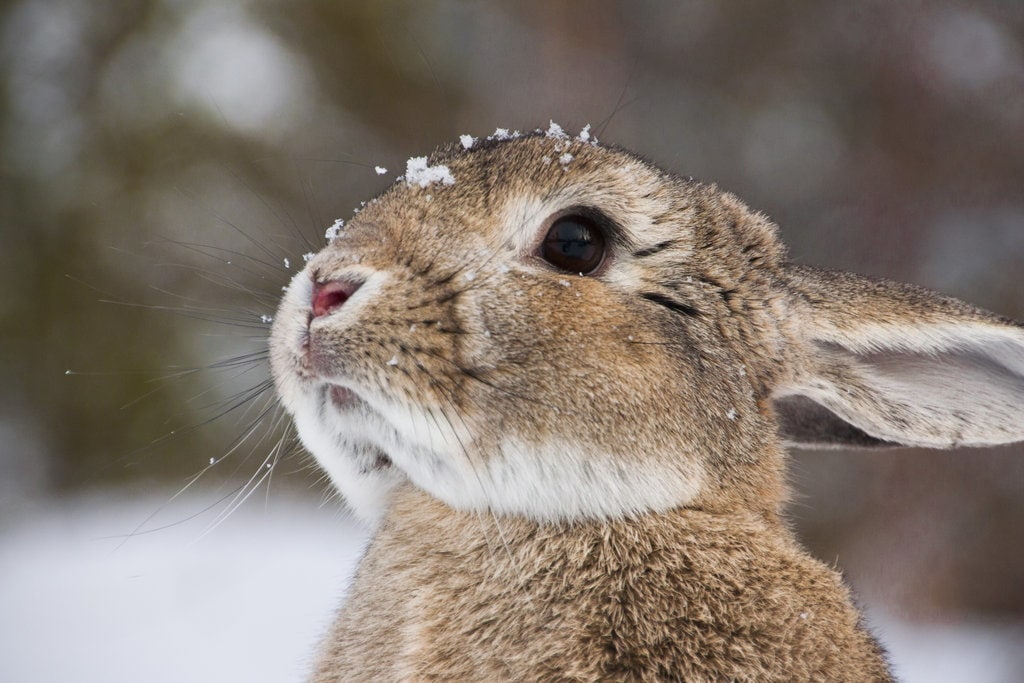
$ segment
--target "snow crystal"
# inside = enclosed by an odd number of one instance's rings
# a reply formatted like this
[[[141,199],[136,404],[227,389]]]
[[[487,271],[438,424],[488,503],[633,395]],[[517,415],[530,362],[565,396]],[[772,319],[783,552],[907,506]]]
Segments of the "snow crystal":
[[[564,139],[568,137],[561,126],[553,121],[549,121],[550,125],[545,134],[548,138]]]
[[[374,169],[377,175],[383,175],[387,173],[388,172],[386,168],[379,166],[375,166]]]
[[[544,155],[546,156],[542,156],[541,160],[544,165],[549,165],[552,161],[551,157]]]
[[[284,258],[283,261],[284,265],[286,269],[290,268],[290,262],[288,258]]]
[[[590,124],[586,124],[580,132],[578,136],[578,139],[583,142],[586,142],[590,140],[591,136],[590,132],[591,126]]]
[[[486,140],[496,140],[501,141],[519,138],[523,134],[518,130],[510,131],[509,129],[498,127],[492,135],[488,136]]]
[[[731,420],[735,420],[737,417],[737,412],[735,408],[731,408],[727,413],[727,417]]]
[[[316,256],[313,252],[308,252],[302,255],[302,257],[304,262],[308,263],[310,261]]]
[[[211,457],[209,460],[209,464],[213,466],[216,462],[216,458],[215,457]]]
[[[490,331],[485,329],[484,332],[483,336],[488,339],[491,337],[491,333]]]
[[[264,314],[260,316],[260,320],[265,324],[269,324],[273,322],[273,317],[269,315]]]
[[[560,285],[567,288],[571,286],[570,282],[566,281],[567,280],[560,279],[558,282]]]
[[[433,183],[439,182],[445,185],[453,185],[455,180],[447,166],[443,165],[428,166],[427,157],[412,157],[407,161],[405,181],[408,186],[416,185],[422,188],[426,188]]]
[[[415,332],[417,328],[417,325],[415,324],[411,324],[409,330],[410,333]]]
[[[398,364],[398,360],[396,355],[389,360],[385,363],[389,366],[395,366]]]
[[[566,152],[559,157],[559,163],[564,167],[568,165],[574,158],[572,154]]]
[[[329,242],[333,242],[338,236],[340,232],[344,227],[345,221],[339,218],[326,230],[325,237]]]
[[[476,140],[473,136],[466,134],[459,136],[462,147],[467,150],[472,148],[476,141]]]

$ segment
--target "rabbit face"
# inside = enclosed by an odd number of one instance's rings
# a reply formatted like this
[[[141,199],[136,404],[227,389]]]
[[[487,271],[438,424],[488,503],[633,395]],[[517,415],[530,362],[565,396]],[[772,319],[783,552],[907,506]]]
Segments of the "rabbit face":
[[[625,152],[559,136],[537,135],[436,152],[425,179],[423,163],[369,205],[292,281],[274,324],[271,348],[274,375],[283,404],[294,417],[300,437],[357,512],[370,521],[380,517],[395,486],[408,481],[453,507],[547,520],[620,517],[692,503],[711,490],[773,486],[779,454],[774,429],[758,402],[779,355],[769,297],[756,294],[782,255],[773,227],[729,195],[664,173]]]

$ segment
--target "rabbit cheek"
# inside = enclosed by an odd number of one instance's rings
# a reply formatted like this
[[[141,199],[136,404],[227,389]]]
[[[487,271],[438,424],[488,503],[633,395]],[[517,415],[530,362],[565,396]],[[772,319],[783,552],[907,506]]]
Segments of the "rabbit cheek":
[[[473,360],[476,366],[492,368],[485,382],[470,385],[482,393],[475,401],[488,422],[477,429],[495,441],[479,466],[478,478],[486,484],[486,500],[479,501],[495,511],[541,520],[611,519],[654,510],[663,511],[695,499],[702,487],[704,473],[695,460],[679,456],[680,446],[667,435],[663,421],[664,395],[651,386],[652,369],[667,367],[662,345],[642,343],[650,338],[649,327],[625,324],[631,318],[625,306],[610,302],[600,283],[572,276],[493,290],[478,305],[476,316],[488,334],[476,335]],[[623,430],[621,424],[636,425],[635,429]],[[681,395],[686,388],[673,386]]]

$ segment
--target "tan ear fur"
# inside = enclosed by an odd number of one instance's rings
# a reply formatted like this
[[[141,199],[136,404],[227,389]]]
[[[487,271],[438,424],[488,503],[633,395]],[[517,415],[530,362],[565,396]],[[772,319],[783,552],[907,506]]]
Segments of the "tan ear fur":
[[[1024,440],[1024,328],[1020,324],[919,287],[790,264],[783,272],[784,321],[781,326],[792,350],[792,371],[776,387],[772,395],[783,438],[793,445],[814,446],[841,445],[872,446],[901,445],[945,448],[963,445],[992,445]]]

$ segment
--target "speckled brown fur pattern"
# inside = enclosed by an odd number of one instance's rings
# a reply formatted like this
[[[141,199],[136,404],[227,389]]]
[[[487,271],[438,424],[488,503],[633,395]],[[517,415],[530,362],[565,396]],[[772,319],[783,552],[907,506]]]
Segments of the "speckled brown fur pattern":
[[[552,132],[443,147],[425,162],[437,172],[432,182],[399,181],[367,205],[291,284],[275,320],[270,353],[278,392],[301,438],[353,510],[376,530],[316,668],[315,682],[427,680],[540,681],[889,681],[883,652],[865,629],[839,574],[801,550],[781,515],[786,497],[784,446],[984,445],[1024,440],[1024,328],[1012,321],[916,287],[791,264],[773,223],[718,188],[673,176],[625,151]],[[575,213],[595,219],[608,243],[605,261],[587,275],[563,271],[544,259],[539,245],[555,220]],[[317,291],[338,285],[351,294],[314,314]]]
[[[519,681],[889,681],[881,650],[859,623],[839,574],[802,552],[779,524],[744,511],[720,512],[686,509],[619,522],[539,525],[520,520],[486,521],[470,513],[455,513],[411,488],[397,498],[392,516],[375,538],[356,576],[350,600],[328,639],[314,682],[410,680]]]

